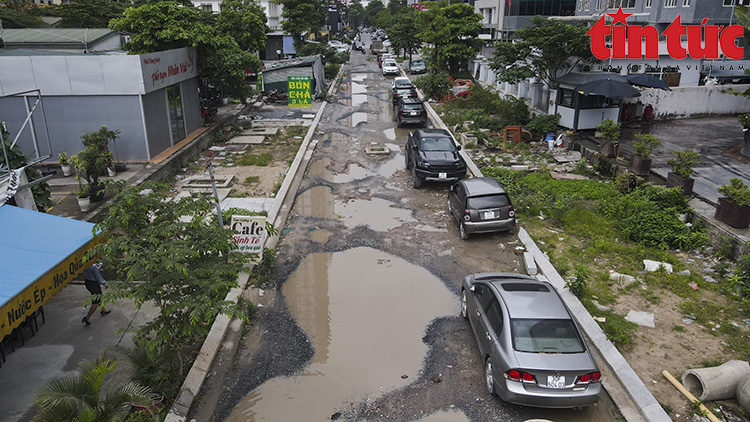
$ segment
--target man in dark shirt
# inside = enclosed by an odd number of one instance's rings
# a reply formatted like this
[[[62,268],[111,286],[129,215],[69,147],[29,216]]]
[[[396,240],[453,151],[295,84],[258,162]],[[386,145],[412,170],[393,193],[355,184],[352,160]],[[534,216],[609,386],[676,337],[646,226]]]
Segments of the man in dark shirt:
[[[87,314],[81,321],[87,326],[90,325],[90,318],[94,313],[101,302],[101,296],[102,292],[101,287],[109,288],[106,282],[103,278],[100,272],[101,263],[97,262],[86,269],[83,273],[83,277],[85,281],[85,288],[93,295],[95,295]],[[102,305],[100,312],[102,316],[108,315],[111,311],[106,310]]]

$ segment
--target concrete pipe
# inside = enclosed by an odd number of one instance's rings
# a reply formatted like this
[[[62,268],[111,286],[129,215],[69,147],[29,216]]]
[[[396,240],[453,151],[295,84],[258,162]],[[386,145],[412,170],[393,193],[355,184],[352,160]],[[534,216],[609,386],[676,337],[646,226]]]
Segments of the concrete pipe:
[[[692,369],[686,371],[682,377],[682,382],[685,387],[702,402],[734,398],[736,394],[738,385],[746,376],[750,375],[750,366],[747,361],[732,360],[716,367]]]
[[[746,412],[750,413],[750,375],[746,375],[738,384],[736,394],[738,402],[745,410]]]

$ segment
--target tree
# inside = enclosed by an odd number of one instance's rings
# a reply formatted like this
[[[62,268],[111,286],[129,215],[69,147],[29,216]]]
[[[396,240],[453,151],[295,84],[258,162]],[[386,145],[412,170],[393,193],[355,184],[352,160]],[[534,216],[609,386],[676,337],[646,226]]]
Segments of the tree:
[[[482,17],[474,12],[474,8],[468,4],[464,3],[451,4],[443,7],[439,4],[433,2],[431,10],[418,13],[421,29],[420,38],[425,42],[432,44],[431,61],[431,67],[436,71],[446,71],[454,77],[460,76],[461,71],[466,71],[468,66],[468,60],[474,57],[481,48],[481,44],[476,40],[482,28],[481,21]]]
[[[395,16],[402,8],[406,7],[406,1],[404,0],[389,0],[386,8],[389,13],[393,16]]]
[[[317,0],[280,0],[283,6],[283,10],[281,16],[285,19],[281,24],[283,30],[292,36],[296,47],[302,46],[302,36],[306,33],[317,33],[325,24],[327,16],[326,9],[321,1]]]
[[[373,20],[377,14],[381,11],[385,9],[385,7],[381,0],[371,0],[365,8],[365,16],[364,21],[366,25],[375,25]]]
[[[118,364],[116,359],[103,356],[94,361],[83,360],[79,364],[79,374],[56,379],[48,383],[45,388],[37,394],[35,402],[41,409],[34,418],[33,422],[52,422],[75,421],[100,422],[116,422],[124,420],[134,404],[148,408],[152,406],[159,400],[159,396],[153,393],[150,389],[135,382],[130,382],[107,388],[110,392],[102,397],[101,392],[104,377],[117,368]]]
[[[62,4],[55,6],[61,19],[55,26],[65,28],[104,28],[108,27],[109,21],[114,18],[122,15],[127,6],[126,4],[109,0],[77,0],[72,3]]]
[[[572,68],[580,62],[589,62],[595,60],[591,51],[589,38],[586,34],[587,29],[583,26],[577,25],[570,25],[556,19],[549,19],[539,16],[529,19],[533,25],[516,31],[514,42],[500,41],[496,44],[495,56],[490,60],[490,66],[498,76],[499,81],[515,83],[531,77],[539,77],[551,88],[557,88],[556,79],[570,72]]]
[[[418,47],[421,43],[418,37],[419,33],[419,28],[415,23],[417,19],[418,11],[411,7],[404,7],[399,10],[392,20],[387,32],[391,41],[392,46],[397,49],[403,49],[405,59],[407,52],[411,61],[412,51]]]
[[[215,205],[212,199],[201,197],[172,200],[168,197],[169,187],[163,184],[150,183],[142,186],[117,187],[115,201],[96,228],[109,241],[96,246],[93,254],[103,253],[108,268],[114,268],[110,290],[103,295],[103,304],[124,298],[132,299],[138,309],[146,302],[155,304],[160,313],[137,331],[137,342],[149,348],[156,355],[168,349],[176,356],[176,372],[184,375],[186,355],[197,349],[219,313],[247,319],[239,304],[223,300],[230,289],[236,286],[237,275],[249,258],[245,255],[233,249],[233,231],[218,226],[214,217]],[[149,194],[140,194],[145,189],[151,189]]]
[[[364,23],[365,14],[365,10],[362,5],[360,0],[355,0],[351,2],[348,8],[348,20],[350,27],[354,28],[358,27]]]
[[[219,33],[232,35],[242,49],[251,51],[264,50],[267,38],[266,33],[270,32],[266,26],[267,20],[264,10],[259,4],[252,0],[223,0],[221,4],[221,9],[217,19],[217,29]]]
[[[0,19],[3,28],[39,28],[44,26],[43,21],[37,16],[29,12],[29,10],[35,10],[36,5],[25,3],[9,2],[0,4]]]
[[[262,65],[256,55],[242,49],[236,40],[231,35],[219,33],[212,13],[192,7],[182,6],[173,1],[163,1],[126,9],[122,17],[113,19],[110,23],[110,29],[131,33],[131,40],[125,46],[131,54],[141,54],[185,47],[196,47],[198,54],[198,73],[221,85],[227,94],[244,102],[249,94],[250,89],[245,83],[245,70],[259,71]]]

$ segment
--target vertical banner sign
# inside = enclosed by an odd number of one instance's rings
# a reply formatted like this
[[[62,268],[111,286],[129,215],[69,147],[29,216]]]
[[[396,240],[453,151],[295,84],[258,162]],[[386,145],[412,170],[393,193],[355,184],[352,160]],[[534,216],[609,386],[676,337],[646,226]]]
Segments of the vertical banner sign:
[[[288,106],[293,107],[311,107],[311,76],[288,76]]]
[[[265,92],[264,88],[263,87],[263,76],[262,72],[259,72],[257,75],[256,88],[257,91],[261,92]]]
[[[264,246],[267,235],[266,226],[266,217],[259,216],[232,215],[231,228],[235,233],[233,238],[239,252],[257,254],[257,258],[251,262],[260,263]]]

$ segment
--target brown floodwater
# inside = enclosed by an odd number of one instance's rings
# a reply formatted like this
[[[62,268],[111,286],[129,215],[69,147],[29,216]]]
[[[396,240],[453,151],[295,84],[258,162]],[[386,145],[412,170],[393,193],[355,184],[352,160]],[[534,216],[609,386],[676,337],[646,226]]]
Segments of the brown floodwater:
[[[417,422],[469,422],[469,420],[463,412],[459,410],[443,410],[432,414],[425,417],[417,420]]]
[[[347,228],[353,228],[364,225],[375,231],[387,231],[398,227],[405,223],[415,222],[416,220],[409,209],[397,208],[395,203],[384,199],[375,197],[371,199],[354,199],[346,201],[335,200],[330,188],[326,186],[315,186],[301,193],[295,201],[295,208],[300,215],[321,218],[337,217]]]
[[[339,409],[368,398],[373,398],[405,386],[417,379],[428,347],[421,341],[427,326],[435,318],[457,314],[459,309],[458,299],[431,273],[400,258],[372,248],[361,247],[335,253],[316,253],[305,257],[283,286],[282,292],[292,315],[307,335],[315,352],[311,363],[298,376],[273,378],[246,396],[230,415],[227,421],[327,421]],[[456,416],[456,411],[434,413],[429,421],[463,421],[467,419],[445,418]]]

